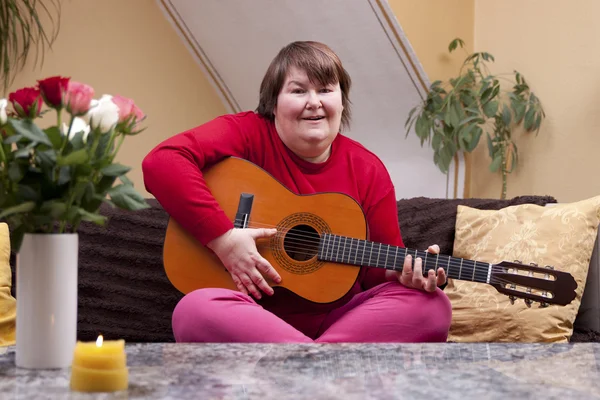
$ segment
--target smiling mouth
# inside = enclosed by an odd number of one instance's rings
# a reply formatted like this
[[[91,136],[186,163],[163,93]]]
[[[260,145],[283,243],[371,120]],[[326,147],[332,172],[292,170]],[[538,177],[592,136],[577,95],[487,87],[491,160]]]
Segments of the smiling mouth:
[[[311,117],[303,118],[303,120],[312,121],[318,121],[325,118],[324,116],[313,116],[315,117]]]

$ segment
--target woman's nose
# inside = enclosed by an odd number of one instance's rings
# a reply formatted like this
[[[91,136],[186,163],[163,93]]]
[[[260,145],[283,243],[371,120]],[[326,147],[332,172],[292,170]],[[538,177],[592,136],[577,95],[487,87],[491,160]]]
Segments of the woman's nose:
[[[318,108],[321,106],[321,102],[319,97],[318,94],[314,91],[309,91],[308,94],[307,104],[307,108],[311,109],[314,108]]]

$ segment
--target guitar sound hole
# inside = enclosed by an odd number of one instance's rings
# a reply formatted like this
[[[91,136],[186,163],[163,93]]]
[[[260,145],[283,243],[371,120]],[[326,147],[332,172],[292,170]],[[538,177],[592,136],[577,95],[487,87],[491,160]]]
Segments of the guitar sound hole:
[[[313,227],[306,225],[298,225],[290,229],[286,234],[284,240],[284,249],[289,257],[297,261],[306,261],[316,256],[318,252],[318,248],[320,240],[319,234]]]

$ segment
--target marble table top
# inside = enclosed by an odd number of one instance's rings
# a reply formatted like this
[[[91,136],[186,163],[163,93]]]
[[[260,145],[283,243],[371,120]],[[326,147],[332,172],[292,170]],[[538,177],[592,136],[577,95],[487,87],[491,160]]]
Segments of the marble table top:
[[[600,399],[600,343],[546,344],[313,344],[195,344],[149,343],[126,345],[129,371],[129,390],[108,394],[88,394],[76,393],[69,390],[70,369],[37,371],[15,368],[14,347],[0,348],[0,399],[179,399],[345,399],[487,399]]]

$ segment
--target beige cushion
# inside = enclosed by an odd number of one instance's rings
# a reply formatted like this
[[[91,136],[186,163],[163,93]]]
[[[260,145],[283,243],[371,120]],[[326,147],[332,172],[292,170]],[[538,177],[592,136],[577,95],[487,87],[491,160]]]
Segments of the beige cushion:
[[[0,346],[6,346],[15,344],[16,299],[11,294],[11,281],[10,254],[10,241],[8,225],[5,223],[0,223]]]
[[[550,208],[529,204],[508,207],[500,210],[480,210],[463,206],[458,207],[453,255],[461,258],[492,263],[519,260],[524,264],[536,263],[540,266],[550,265],[559,270],[569,272],[577,281],[576,298],[567,306],[552,305],[543,309],[535,302],[529,309],[520,298],[512,306],[508,297],[487,284],[450,279],[445,291],[449,296],[453,309],[453,318],[448,340],[458,342],[566,342],[572,334],[574,321],[579,308],[600,220],[600,196],[589,199],[569,204],[560,204]]]

